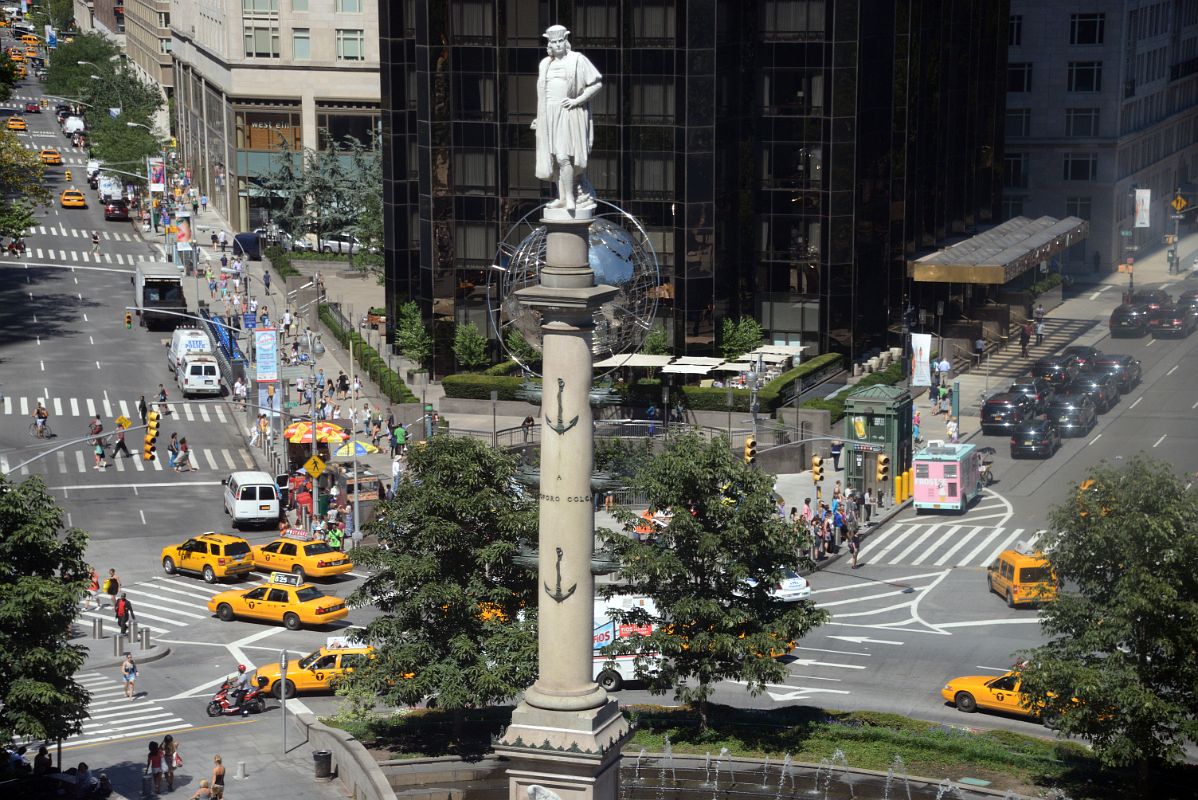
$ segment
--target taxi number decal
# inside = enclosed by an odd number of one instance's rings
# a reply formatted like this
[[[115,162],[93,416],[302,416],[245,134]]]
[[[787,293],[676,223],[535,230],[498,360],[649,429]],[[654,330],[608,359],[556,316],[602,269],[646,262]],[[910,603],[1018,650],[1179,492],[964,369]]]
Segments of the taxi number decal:
[[[319,672],[315,672],[315,676],[316,680],[320,681],[324,681],[324,677],[323,673]]]
[[[248,608],[253,609],[255,606],[255,602],[253,601],[247,601],[247,604]]]
[[[1004,695],[1001,693],[997,693],[996,696],[996,700],[1000,702],[1004,701]]]

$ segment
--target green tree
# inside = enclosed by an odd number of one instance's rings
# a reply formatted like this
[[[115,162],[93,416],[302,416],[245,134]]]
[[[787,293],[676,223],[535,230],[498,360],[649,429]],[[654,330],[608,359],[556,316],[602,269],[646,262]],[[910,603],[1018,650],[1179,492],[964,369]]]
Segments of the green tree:
[[[655,327],[647,335],[640,349],[642,353],[650,355],[667,355],[671,353],[666,332],[663,328]]]
[[[0,237],[15,238],[25,236],[31,227],[36,224],[36,218],[33,212],[33,207],[26,200],[12,200],[10,201],[0,201]]]
[[[408,470],[393,499],[382,504],[368,532],[378,537],[379,546],[356,549],[355,561],[371,573],[348,599],[353,606],[374,606],[381,613],[367,625],[360,638],[376,647],[377,657],[350,675],[338,691],[355,703],[359,713],[379,702],[392,705],[411,705],[435,695],[439,707],[452,710],[489,705],[511,698],[530,685],[536,677],[535,572],[515,564],[516,553],[534,542],[537,523],[537,507],[513,488],[517,464],[508,454],[468,437],[439,436],[409,453]]]
[[[87,713],[89,693],[72,678],[85,659],[85,648],[71,643],[68,631],[76,615],[78,604],[85,594],[90,572],[84,558],[88,536],[81,529],[64,529],[65,516],[39,478],[31,478],[19,484],[10,483],[6,476],[0,476],[0,733],[7,742],[13,737],[52,741],[79,732]]]
[[[422,366],[432,354],[432,337],[423,321],[419,307],[413,300],[401,304],[398,313],[394,337],[396,345],[403,356]]]
[[[1198,491],[1187,488],[1170,465],[1137,456],[1120,468],[1102,465],[1089,473],[1093,484],[1050,514],[1050,529],[1039,542],[1063,588],[1055,601],[1044,605],[1039,622],[1049,643],[1026,652],[1021,684],[1030,708],[1041,704],[1063,733],[1088,739],[1097,755],[1108,765],[1140,767],[1144,796],[1150,796],[1149,766],[1178,762],[1187,743],[1198,739],[1198,573]]]
[[[49,21],[56,31],[61,31],[69,28],[74,20],[74,5],[73,0],[49,0],[48,7],[48,15]]]
[[[18,80],[16,64],[5,54],[0,55],[0,102],[9,100],[12,94]]]
[[[55,50],[47,69],[47,75],[44,81],[45,91],[49,95],[74,99],[84,99],[84,94],[92,91],[90,75],[98,73],[96,65],[101,69],[120,53],[119,48],[98,33],[89,32],[75,36],[74,41],[69,43],[61,42]],[[91,63],[80,65],[80,61]]]
[[[98,117],[89,129],[91,155],[107,164],[113,165],[126,172],[143,176],[137,179],[129,175],[120,175],[122,182],[145,183],[144,166],[146,157],[155,156],[161,153],[161,146],[158,140],[142,127],[128,127],[126,119],[124,115],[114,119],[108,116]]]
[[[508,353],[523,365],[528,366],[540,361],[541,355],[539,351],[528,343],[520,331],[515,326],[508,329],[504,339]]]
[[[51,195],[44,182],[44,167],[36,150],[25,148],[15,133],[3,129],[0,133],[0,195],[11,198],[22,197],[32,204],[43,204],[51,202]]]
[[[474,322],[455,325],[453,351],[458,364],[468,370],[475,370],[486,364],[489,360],[487,354],[487,339],[479,330]]]
[[[808,542],[775,509],[772,477],[754,470],[733,455],[726,438],[708,442],[690,432],[670,440],[665,451],[647,462],[632,481],[632,490],[646,498],[650,508],[673,509],[674,515],[655,543],[639,542],[630,536],[639,518],[626,508],[616,511],[624,531],[601,530],[600,537],[620,565],[616,584],[606,590],[606,595],[648,595],[657,605],[654,614],[641,609],[620,614],[622,623],[654,625],[650,635],[619,640],[608,652],[637,653],[637,673],[655,695],[672,691],[676,700],[694,706],[706,728],[708,699],[719,681],[742,680],[754,695],[785,678],[787,668],[774,657],[828,618],[810,602],[784,603],[768,594],[786,568],[810,567]],[[645,654],[661,653],[659,664]]]
[[[760,346],[764,341],[764,335],[760,324],[754,319],[750,317],[742,317],[737,320],[723,318],[721,329],[721,344],[722,354],[725,359],[732,361]]]

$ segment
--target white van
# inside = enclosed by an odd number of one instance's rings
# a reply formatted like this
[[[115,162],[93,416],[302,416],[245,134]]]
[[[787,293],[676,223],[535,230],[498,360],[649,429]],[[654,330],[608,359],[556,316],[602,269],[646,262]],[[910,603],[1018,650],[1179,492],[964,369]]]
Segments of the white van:
[[[213,355],[213,348],[211,340],[207,333],[197,328],[191,327],[179,327],[174,330],[170,344],[168,345],[167,360],[168,369],[175,372],[183,358],[189,355]]]
[[[595,598],[594,603],[593,619],[594,623],[593,648],[593,678],[600,686],[609,691],[619,691],[625,682],[635,680],[635,655],[618,655],[610,658],[615,662],[613,666],[608,666],[609,657],[599,651],[618,639],[627,638],[636,635],[649,635],[654,630],[651,624],[641,627],[620,623],[613,618],[611,610],[629,611],[636,607],[644,609],[647,614],[656,617],[657,611],[654,601],[650,597],[629,595],[613,597],[609,599]],[[650,659],[651,666],[660,656],[652,655]]]
[[[218,396],[222,393],[219,365],[216,359],[209,355],[186,354],[176,370],[176,379],[182,395],[185,398],[191,395],[213,395]]]
[[[276,525],[280,517],[279,491],[274,479],[267,473],[259,471],[239,471],[222,480],[224,488],[224,511],[231,517],[234,529],[248,523]]]

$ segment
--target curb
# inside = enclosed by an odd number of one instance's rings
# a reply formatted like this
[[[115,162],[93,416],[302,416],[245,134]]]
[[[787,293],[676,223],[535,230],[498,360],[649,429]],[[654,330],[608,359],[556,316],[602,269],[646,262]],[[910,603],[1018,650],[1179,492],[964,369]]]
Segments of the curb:
[[[172,648],[166,647],[154,647],[144,655],[134,652],[134,656],[139,664],[155,662],[169,656]],[[86,660],[80,669],[99,669],[114,668],[119,666],[124,662],[123,658],[109,658],[103,661],[96,661]]]

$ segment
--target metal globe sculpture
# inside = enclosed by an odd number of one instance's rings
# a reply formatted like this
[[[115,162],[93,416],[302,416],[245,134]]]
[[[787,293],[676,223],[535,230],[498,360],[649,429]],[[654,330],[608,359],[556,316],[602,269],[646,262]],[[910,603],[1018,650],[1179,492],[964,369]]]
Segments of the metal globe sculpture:
[[[595,311],[592,350],[596,359],[637,350],[650,330],[656,310],[656,290],[660,280],[657,258],[646,232],[635,218],[612,204],[599,200],[606,210],[597,216],[589,230],[589,264],[595,275],[595,283],[617,287],[619,294]],[[489,314],[492,328],[509,356],[531,371],[508,347],[508,335],[513,328],[536,350],[541,350],[541,321],[539,313],[524,306],[515,296],[516,291],[538,283],[541,268],[545,265],[547,230],[544,226],[533,226],[530,220],[539,219],[541,211],[539,207],[526,215],[511,230],[499,249],[488,292]]]

